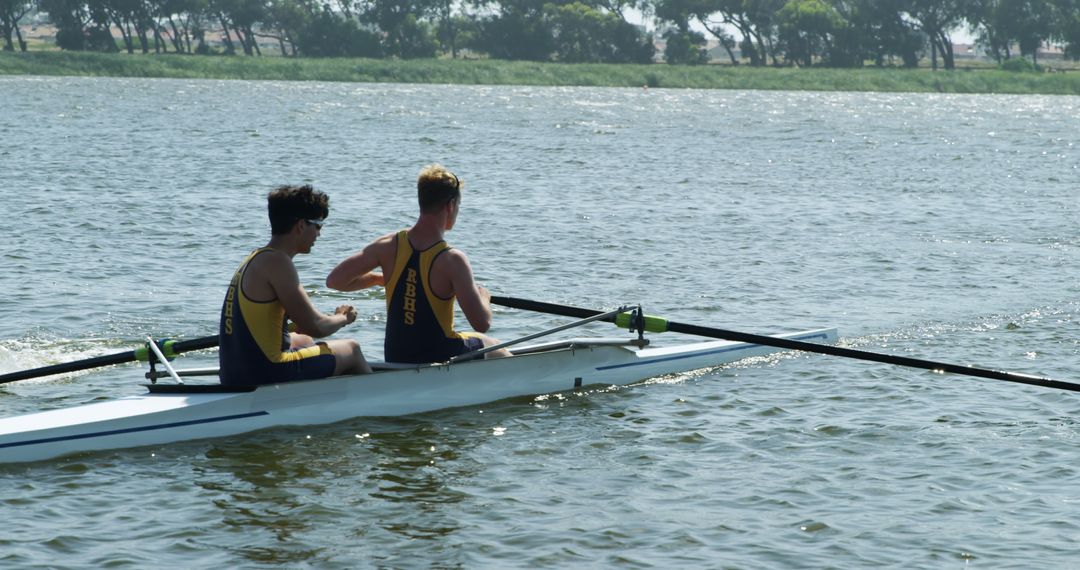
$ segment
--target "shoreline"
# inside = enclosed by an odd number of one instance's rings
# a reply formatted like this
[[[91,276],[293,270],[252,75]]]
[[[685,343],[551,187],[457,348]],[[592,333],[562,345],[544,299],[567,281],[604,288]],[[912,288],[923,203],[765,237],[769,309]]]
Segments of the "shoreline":
[[[944,70],[863,67],[858,69],[814,68],[759,68],[723,65],[682,66],[663,64],[572,64],[482,59],[470,60],[435,59],[415,60],[382,60],[351,58],[300,58],[224,56],[197,56],[174,54],[111,54],[44,50],[24,52],[0,52],[0,75],[17,75],[215,79],[488,85],[633,87],[657,88],[887,92],[1080,95],[1080,73],[1010,72],[987,67]]]

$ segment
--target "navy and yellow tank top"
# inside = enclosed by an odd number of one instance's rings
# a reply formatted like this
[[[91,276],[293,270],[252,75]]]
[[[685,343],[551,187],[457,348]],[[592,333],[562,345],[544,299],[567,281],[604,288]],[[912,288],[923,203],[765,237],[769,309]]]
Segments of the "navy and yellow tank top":
[[[255,301],[246,296],[242,287],[243,277],[252,259],[271,248],[260,248],[248,255],[237,269],[231,281],[222,307],[219,331],[219,376],[222,384],[235,385],[261,384],[308,378],[329,376],[334,368],[334,356],[324,343],[296,350],[289,350],[290,340],[284,307],[277,298],[267,301]],[[329,372],[326,372],[326,358],[315,367],[313,362],[300,362],[306,359],[329,356]]]
[[[451,248],[443,240],[423,251],[415,250],[408,239],[407,231],[403,230],[396,235],[397,249],[393,274],[386,283],[387,301],[387,321],[384,345],[384,357],[387,362],[421,363],[441,362],[472,349],[475,344],[466,341],[475,335],[454,332],[454,296],[444,299],[435,294],[430,288],[430,270],[438,256]]]

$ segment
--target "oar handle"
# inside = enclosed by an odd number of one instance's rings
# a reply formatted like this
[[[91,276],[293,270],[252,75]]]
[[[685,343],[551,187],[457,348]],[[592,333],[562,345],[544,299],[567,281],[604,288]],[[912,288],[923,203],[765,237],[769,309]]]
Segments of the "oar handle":
[[[600,311],[516,298],[492,295],[490,301],[494,304],[514,308],[583,319],[601,315]],[[667,332],[669,323],[665,319],[646,315],[634,315],[628,308],[602,317],[596,320],[611,322],[622,328],[630,328],[643,326],[645,332]]]
[[[574,307],[518,298],[492,295],[490,299],[491,303],[502,306],[519,309],[571,317],[582,319],[602,314],[602,311]],[[609,322],[615,322],[615,317],[610,317],[602,320]]]
[[[33,378],[66,373],[146,359],[145,354],[148,349],[144,346],[139,349],[76,361],[52,365],[0,375],[0,384]],[[214,347],[218,345],[219,337],[215,335],[184,341],[168,341],[169,349],[165,351],[166,356],[178,354],[184,352]]]

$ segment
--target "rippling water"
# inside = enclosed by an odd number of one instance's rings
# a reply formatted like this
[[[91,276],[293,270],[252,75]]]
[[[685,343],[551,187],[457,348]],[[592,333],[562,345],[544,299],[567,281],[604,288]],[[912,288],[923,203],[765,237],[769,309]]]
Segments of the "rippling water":
[[[430,160],[447,164],[466,180],[462,216],[448,241],[468,251],[479,278],[496,293],[594,307],[641,302],[648,312],[684,322],[757,332],[837,326],[847,346],[1080,381],[1077,181],[1080,98],[1040,97],[492,87],[0,77],[0,163],[6,230],[1,238],[0,373],[126,349],[146,335],[190,338],[214,333],[225,284],[244,253],[266,240],[264,194],[277,183],[311,182],[331,195],[331,217],[312,255],[297,259],[302,280],[322,309],[351,301],[363,320],[342,333],[359,338],[369,356],[380,357],[383,301],[377,291],[348,296],[325,289],[322,279],[337,261],[374,237],[412,222],[415,173]],[[330,426],[283,429],[235,438],[83,455],[56,461],[0,467],[0,564],[11,567],[672,567],[832,567],[1023,568],[1075,566],[1080,445],[1076,394],[827,357],[791,354],[619,388],[546,395],[395,419],[358,419]],[[141,369],[125,366],[0,386],[4,416],[137,393]],[[555,317],[500,310],[492,334],[507,339],[566,321]],[[185,357],[185,367],[214,363],[209,352]]]

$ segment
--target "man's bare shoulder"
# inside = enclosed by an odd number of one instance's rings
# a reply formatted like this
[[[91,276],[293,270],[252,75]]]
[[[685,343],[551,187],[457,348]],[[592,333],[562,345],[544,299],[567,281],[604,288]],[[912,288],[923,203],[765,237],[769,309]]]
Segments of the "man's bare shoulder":
[[[436,259],[436,264],[440,266],[440,270],[455,273],[460,271],[467,272],[471,270],[469,260],[467,256],[462,250],[452,247],[442,252]]]
[[[299,280],[291,258],[287,254],[276,250],[268,249],[261,252],[252,258],[244,274],[243,285],[244,293],[254,300],[261,302],[268,302],[280,297],[278,292],[281,288],[288,289]]]
[[[396,244],[397,236],[399,232],[391,232],[379,237],[370,244],[376,246],[383,247]]]
[[[362,251],[365,255],[373,255],[382,264],[393,258],[397,247],[396,232],[391,232],[380,237],[368,244]]]
[[[286,253],[275,249],[265,249],[255,256],[252,260],[252,265],[268,266],[275,267],[284,264],[293,265],[292,260]]]
[[[269,279],[273,276],[295,274],[295,266],[292,259],[285,253],[277,250],[270,249],[262,252],[253,258],[249,267],[249,271],[261,277]]]

